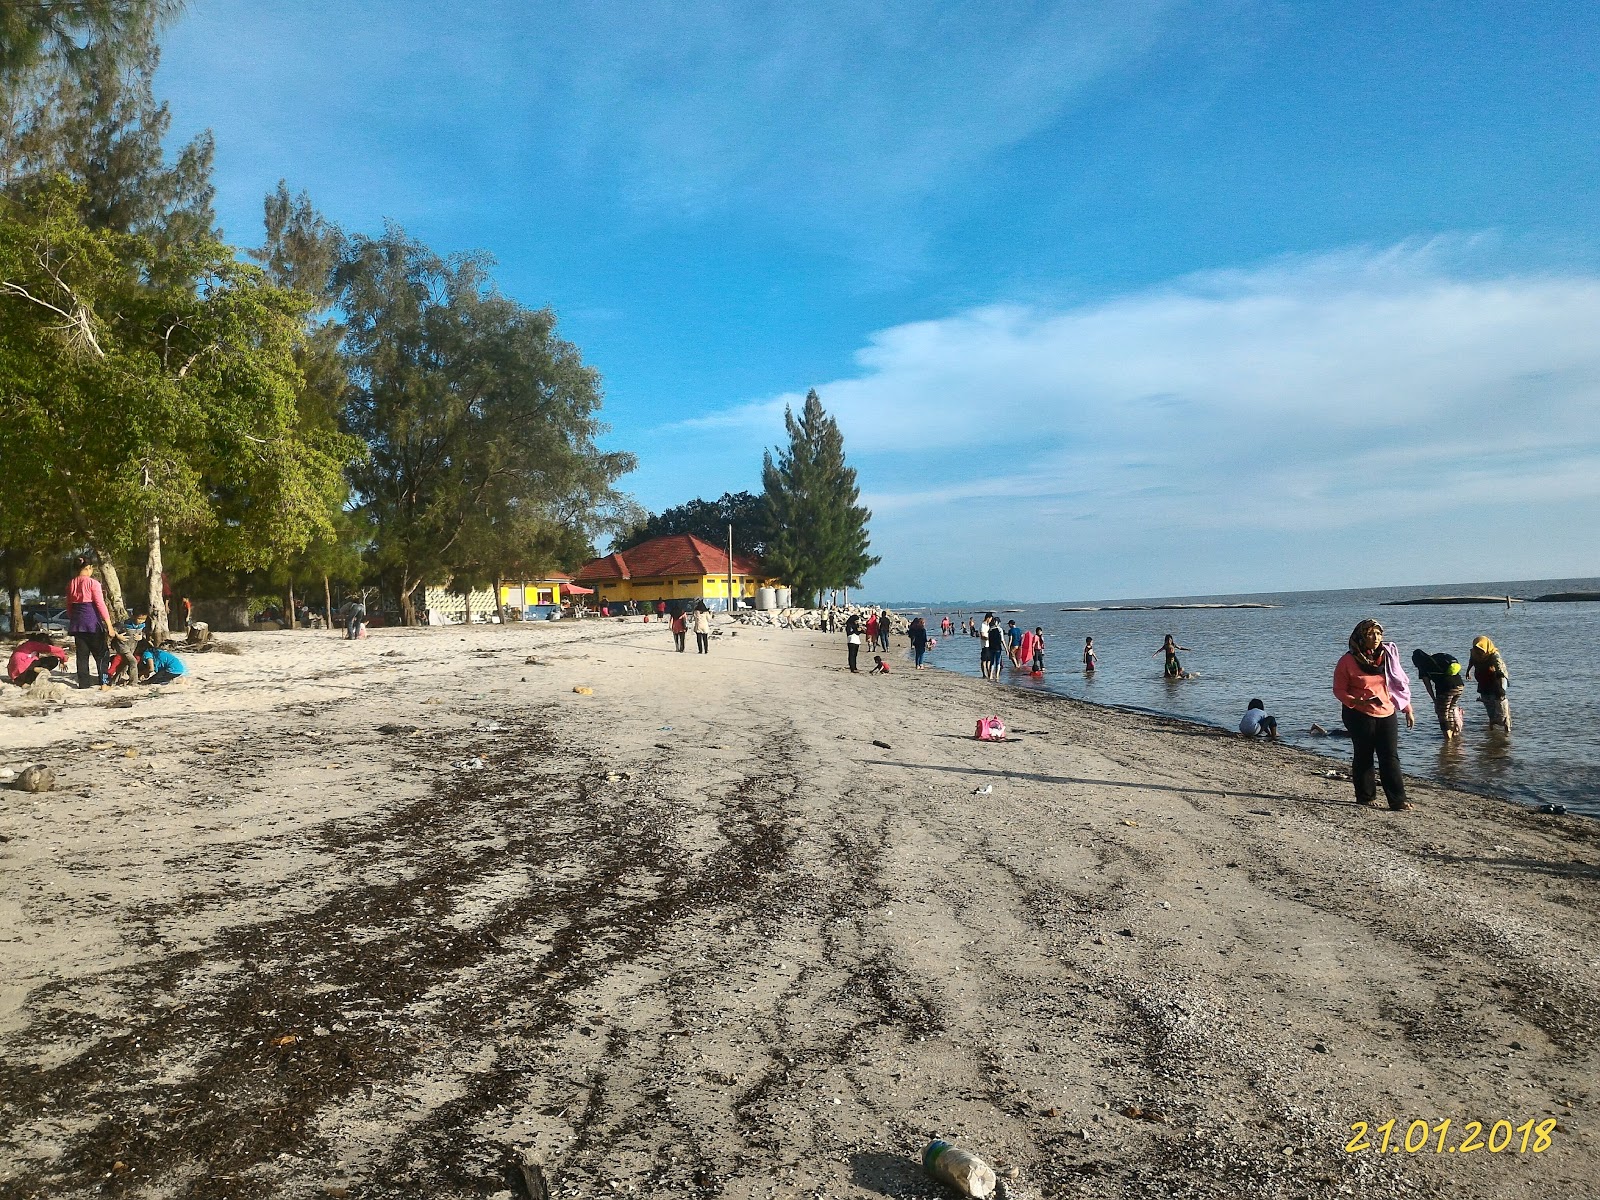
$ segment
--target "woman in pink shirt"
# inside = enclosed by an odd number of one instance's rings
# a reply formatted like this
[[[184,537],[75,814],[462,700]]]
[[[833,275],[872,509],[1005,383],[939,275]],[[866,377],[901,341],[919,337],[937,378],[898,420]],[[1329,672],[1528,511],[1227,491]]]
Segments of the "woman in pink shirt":
[[[1349,638],[1349,651],[1338,660],[1332,688],[1343,707],[1343,723],[1351,735],[1353,751],[1352,775],[1357,804],[1374,805],[1376,798],[1373,759],[1377,756],[1377,772],[1391,811],[1409,810],[1398,753],[1398,714],[1404,713],[1408,729],[1415,726],[1408,679],[1395,644],[1383,642],[1383,627],[1373,619],[1360,621]]]
[[[112,622],[100,582],[93,577],[93,564],[87,557],[76,559],[78,571],[67,587],[68,631],[74,635],[76,646],[76,661],[79,687],[86,690],[89,685],[88,663],[92,654],[96,664],[100,687],[110,687],[109,665],[110,661],[109,638],[112,628]]]

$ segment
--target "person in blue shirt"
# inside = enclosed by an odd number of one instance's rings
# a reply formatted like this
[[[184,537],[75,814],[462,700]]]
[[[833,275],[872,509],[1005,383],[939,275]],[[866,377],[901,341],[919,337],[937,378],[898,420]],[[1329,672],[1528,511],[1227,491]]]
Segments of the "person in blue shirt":
[[[167,650],[154,647],[145,642],[141,642],[139,652],[139,674],[142,682],[157,685],[169,683],[185,675],[186,668],[181,659]]]

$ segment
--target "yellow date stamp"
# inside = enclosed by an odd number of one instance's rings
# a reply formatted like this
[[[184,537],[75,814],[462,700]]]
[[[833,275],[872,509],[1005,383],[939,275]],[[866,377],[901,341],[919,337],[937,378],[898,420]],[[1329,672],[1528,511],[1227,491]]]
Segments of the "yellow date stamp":
[[[1371,1153],[1444,1154],[1482,1152],[1492,1153],[1540,1153],[1551,1147],[1551,1134],[1559,1128],[1557,1119],[1553,1117],[1540,1120],[1531,1118],[1517,1125],[1503,1118],[1490,1123],[1474,1120],[1465,1122],[1456,1128],[1448,1117],[1435,1123],[1420,1119],[1411,1120],[1401,1133],[1399,1120],[1392,1118],[1380,1124],[1358,1121],[1350,1125],[1353,1135],[1343,1148],[1347,1154]]]

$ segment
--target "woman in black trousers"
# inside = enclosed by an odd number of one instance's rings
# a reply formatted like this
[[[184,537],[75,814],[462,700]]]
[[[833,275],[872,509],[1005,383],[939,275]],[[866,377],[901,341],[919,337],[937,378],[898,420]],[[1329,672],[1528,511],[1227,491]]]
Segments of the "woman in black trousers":
[[[1415,726],[1408,679],[1395,644],[1382,642],[1383,628],[1378,622],[1368,619],[1359,623],[1348,640],[1349,650],[1336,665],[1333,690],[1342,705],[1343,722],[1352,737],[1352,776],[1357,804],[1374,805],[1377,791],[1373,762],[1377,758],[1377,772],[1391,811],[1409,810],[1398,753],[1398,722],[1403,712],[1408,728]]]
[[[858,614],[852,613],[845,621],[845,631],[847,639],[848,665],[850,672],[857,673],[859,669],[857,663],[861,640],[861,622]]]

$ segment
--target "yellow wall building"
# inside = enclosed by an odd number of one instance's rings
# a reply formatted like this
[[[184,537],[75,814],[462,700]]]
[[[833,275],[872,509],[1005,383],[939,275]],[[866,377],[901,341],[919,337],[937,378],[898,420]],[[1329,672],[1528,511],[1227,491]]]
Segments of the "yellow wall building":
[[[683,534],[657,538],[588,562],[576,572],[575,579],[596,591],[591,607],[632,602],[651,607],[664,600],[678,609],[703,599],[711,609],[724,610],[728,607],[730,562],[726,551],[691,535]],[[732,594],[744,608],[752,605],[759,587],[773,586],[777,582],[764,574],[758,561],[736,553],[732,560]]]

